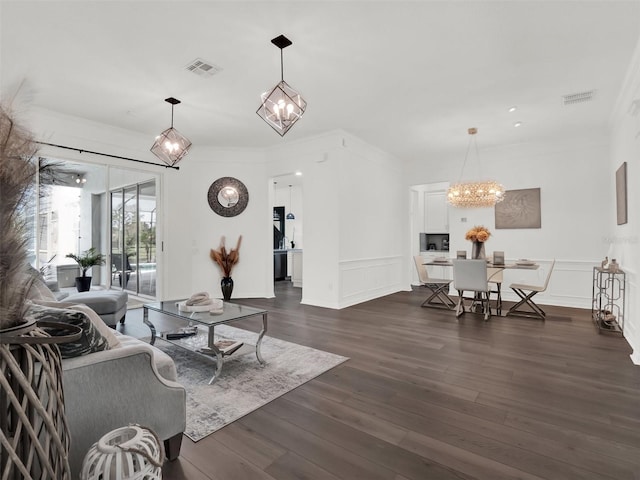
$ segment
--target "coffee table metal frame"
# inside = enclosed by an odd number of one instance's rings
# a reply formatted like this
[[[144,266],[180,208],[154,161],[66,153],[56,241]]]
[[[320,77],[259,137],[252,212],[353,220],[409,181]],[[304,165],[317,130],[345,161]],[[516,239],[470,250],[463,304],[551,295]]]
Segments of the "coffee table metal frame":
[[[262,327],[255,345],[256,358],[262,367],[266,364],[261,354],[261,346],[262,340],[267,330],[267,311],[237,304],[228,302],[224,302],[222,313],[199,312],[186,312],[178,310],[177,303],[184,300],[173,300],[143,304],[143,323],[148,326],[151,332],[150,345],[154,344],[157,337],[157,332],[155,326],[149,319],[149,310],[155,311],[168,316],[177,318],[208,327],[207,353],[195,350],[195,353],[199,353],[210,358],[214,354],[216,362],[215,372],[208,384],[213,384],[221,374],[224,362],[224,354],[215,346],[215,326],[229,323],[240,320],[258,316],[262,316]],[[164,338],[162,339],[180,347],[188,349],[185,345]]]

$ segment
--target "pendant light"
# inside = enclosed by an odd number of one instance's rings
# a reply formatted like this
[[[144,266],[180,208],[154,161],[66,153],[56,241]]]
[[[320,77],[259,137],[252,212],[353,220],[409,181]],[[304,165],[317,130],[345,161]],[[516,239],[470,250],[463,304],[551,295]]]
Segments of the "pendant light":
[[[305,112],[307,104],[303,97],[294,89],[284,81],[283,70],[283,49],[291,45],[291,41],[283,35],[281,35],[271,40],[276,47],[280,48],[281,58],[281,80],[275,87],[261,95],[261,104],[256,113],[282,137],[286,134]]]
[[[286,219],[289,220],[293,220],[295,219],[295,215],[292,212],[292,198],[291,191],[292,185],[289,185],[290,197],[289,209],[290,209],[289,213],[286,214]]]
[[[470,136],[467,150],[458,183],[452,184],[448,190],[447,200],[452,206],[460,208],[469,208],[492,207],[503,200],[505,192],[504,186],[493,180],[481,180],[463,181],[463,176],[472,143],[475,145],[475,151],[479,172],[481,172],[479,161],[479,157],[476,139],[477,128],[469,128],[468,132]]]
[[[274,221],[278,221],[280,220],[280,216],[276,210],[274,205],[273,210],[273,219]],[[276,188],[277,182],[274,181],[273,183],[274,187],[273,192],[274,204],[275,202],[276,192]]]
[[[171,104],[171,127],[167,129],[157,136],[154,143],[151,148],[152,153],[169,166],[173,167],[187,154],[192,144],[190,140],[185,137],[173,127],[173,120],[174,106],[181,103],[180,100],[170,97],[164,100]]]

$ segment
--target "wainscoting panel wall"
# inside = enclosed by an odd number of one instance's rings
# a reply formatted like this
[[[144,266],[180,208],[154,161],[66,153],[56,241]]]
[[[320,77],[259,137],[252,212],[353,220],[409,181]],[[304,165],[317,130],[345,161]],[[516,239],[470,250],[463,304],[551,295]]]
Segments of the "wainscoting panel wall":
[[[590,309],[592,292],[592,277],[594,262],[556,259],[556,261],[547,290],[536,295],[535,303]],[[505,272],[505,280],[502,286],[502,295],[504,300],[515,301],[519,299],[509,287],[510,283],[519,282],[535,285],[543,285],[552,259],[534,259],[541,265],[539,269],[531,272],[514,270]],[[512,278],[519,274],[525,278],[516,280]],[[507,260],[508,263],[515,260]],[[525,272],[530,273],[527,277]]]
[[[402,256],[383,257],[343,261],[339,262],[339,289],[340,295],[339,302],[340,308],[346,307],[399,291],[403,289],[403,281],[404,264]]]
[[[640,297],[638,297],[637,274],[634,270],[623,267],[626,274],[626,299],[625,312],[624,335],[627,340],[634,350],[631,356],[631,360],[637,365],[640,365],[640,348],[636,347],[640,345],[640,318],[638,317],[640,310]]]

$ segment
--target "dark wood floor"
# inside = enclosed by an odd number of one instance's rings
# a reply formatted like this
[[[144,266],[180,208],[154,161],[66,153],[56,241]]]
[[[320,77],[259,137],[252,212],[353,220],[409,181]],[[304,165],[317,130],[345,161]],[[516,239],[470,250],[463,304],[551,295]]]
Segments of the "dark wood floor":
[[[165,465],[163,478],[198,480],[298,479],[393,480],[455,479],[617,479],[640,479],[640,368],[629,361],[630,348],[622,337],[597,333],[587,310],[547,307],[547,321],[494,317],[485,323],[480,315],[468,314],[457,321],[452,313],[419,307],[426,295],[422,291],[402,292],[339,311],[300,305],[300,290],[279,281],[276,298],[242,300],[238,302],[269,310],[269,336],[348,356],[350,360],[196,443],[185,438],[180,459]],[[135,332],[142,312],[135,309],[128,314],[126,332]],[[248,323],[242,327],[254,330],[255,324]]]

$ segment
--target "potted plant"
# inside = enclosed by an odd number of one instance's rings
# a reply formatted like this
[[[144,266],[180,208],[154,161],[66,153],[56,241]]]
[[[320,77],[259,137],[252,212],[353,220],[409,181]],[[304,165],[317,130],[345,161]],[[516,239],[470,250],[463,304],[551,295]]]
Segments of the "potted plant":
[[[88,269],[94,266],[105,265],[106,256],[98,252],[95,247],[92,247],[78,255],[71,253],[66,255],[67,258],[71,258],[77,262],[83,274],[75,279],[77,291],[81,292],[90,290],[92,277],[87,276]]]

